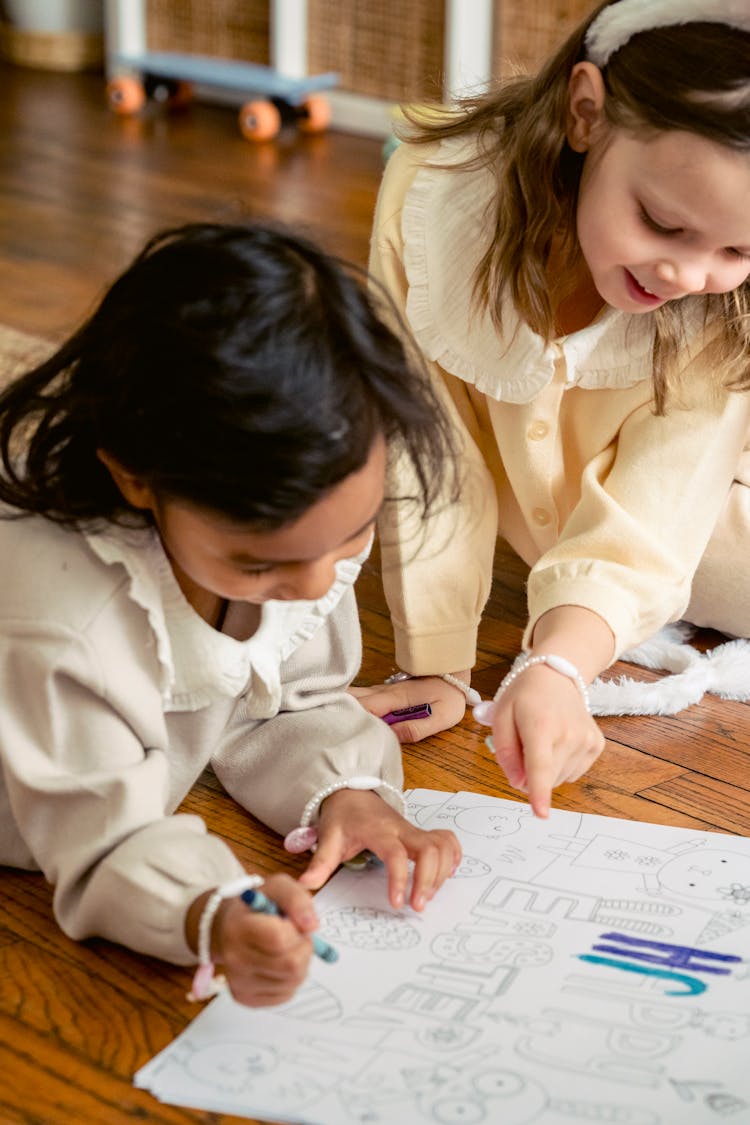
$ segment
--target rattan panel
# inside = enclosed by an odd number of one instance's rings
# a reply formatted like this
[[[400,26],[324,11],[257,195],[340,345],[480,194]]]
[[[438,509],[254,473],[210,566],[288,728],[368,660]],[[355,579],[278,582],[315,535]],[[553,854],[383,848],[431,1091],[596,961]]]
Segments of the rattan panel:
[[[268,65],[270,58],[270,5],[268,0],[148,0],[146,7],[146,34],[148,48],[152,50],[186,52],[224,58],[239,59]]]
[[[493,57],[496,75],[503,76],[521,71],[534,73],[551,53],[557,49],[578,23],[594,9],[596,0],[495,0]]]
[[[442,90],[445,46],[445,5],[439,0],[308,0],[308,72],[338,71],[341,89],[394,101],[439,98]],[[270,0],[146,0],[147,44],[151,50],[171,50],[246,60],[266,64],[270,62]],[[495,0],[493,43],[494,71],[499,77],[520,70],[533,71],[558,46],[578,22],[593,9],[596,0]]]
[[[443,78],[444,34],[444,8],[440,0],[308,0],[308,68],[311,73],[333,70],[340,74],[342,89],[395,101],[440,97]]]

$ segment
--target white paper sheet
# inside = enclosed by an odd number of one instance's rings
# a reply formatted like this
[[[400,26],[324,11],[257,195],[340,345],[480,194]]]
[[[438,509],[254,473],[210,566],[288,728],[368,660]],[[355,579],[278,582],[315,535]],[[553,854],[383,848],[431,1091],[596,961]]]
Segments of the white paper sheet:
[[[560,811],[541,822],[522,804],[475,794],[413,790],[409,796],[409,815],[423,827],[451,827],[464,847],[464,863],[422,914],[389,907],[383,869],[339,872],[316,897],[321,934],[339,949],[341,959],[333,965],[315,960],[308,980],[292,1001],[275,1009],[252,1010],[235,1004],[226,993],[212,1002],[175,1041],[138,1072],[134,1082],[167,1103],[307,1125],[476,1125],[570,1125],[582,1121],[612,1125],[703,1125],[750,1122],[750,839]]]

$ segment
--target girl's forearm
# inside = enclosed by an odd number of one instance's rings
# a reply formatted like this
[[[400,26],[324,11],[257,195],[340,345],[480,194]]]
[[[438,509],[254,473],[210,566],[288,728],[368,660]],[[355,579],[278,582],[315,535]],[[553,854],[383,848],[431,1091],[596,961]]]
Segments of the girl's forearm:
[[[613,660],[615,653],[614,634],[606,621],[596,613],[583,607],[564,605],[549,611],[539,618],[533,633],[532,650],[535,655],[554,654],[565,658],[573,663],[587,683],[597,677]]]

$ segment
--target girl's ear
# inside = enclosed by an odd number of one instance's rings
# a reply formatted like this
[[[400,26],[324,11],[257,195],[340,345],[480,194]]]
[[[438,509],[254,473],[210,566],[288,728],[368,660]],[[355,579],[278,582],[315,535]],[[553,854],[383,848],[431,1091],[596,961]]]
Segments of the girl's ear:
[[[151,487],[138,476],[127,469],[113,456],[107,451],[100,449],[96,451],[98,459],[103,463],[110,473],[115,484],[128,504],[137,509],[154,511],[155,505],[155,497]]]
[[[604,120],[605,87],[601,71],[591,62],[581,62],[574,65],[568,84],[568,107],[566,129],[568,143],[574,151],[582,153],[586,152]]]

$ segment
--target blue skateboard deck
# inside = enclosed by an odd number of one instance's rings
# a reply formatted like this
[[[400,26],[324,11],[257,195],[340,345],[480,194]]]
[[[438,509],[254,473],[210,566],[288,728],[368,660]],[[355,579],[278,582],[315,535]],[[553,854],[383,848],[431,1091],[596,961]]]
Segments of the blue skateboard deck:
[[[253,94],[282,99],[291,105],[299,105],[312,93],[336,87],[339,75],[330,72],[297,79],[286,77],[270,67],[238,60],[220,59],[208,56],[166,52],[144,52],[139,54],[115,56],[114,62],[117,67],[137,71],[144,75],[217,87],[236,91],[244,95]]]

